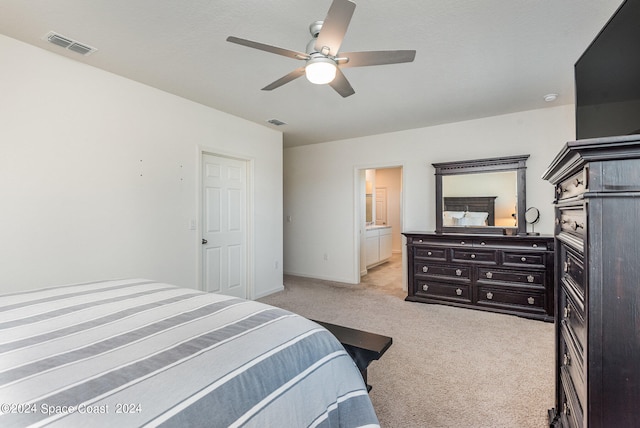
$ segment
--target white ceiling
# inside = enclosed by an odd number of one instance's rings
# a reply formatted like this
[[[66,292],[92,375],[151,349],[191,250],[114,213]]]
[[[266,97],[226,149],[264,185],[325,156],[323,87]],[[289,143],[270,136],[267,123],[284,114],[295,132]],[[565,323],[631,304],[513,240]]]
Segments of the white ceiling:
[[[417,51],[414,63],[345,69],[344,73],[357,93],[344,99],[328,86],[315,86],[302,77],[271,92],[260,89],[303,64],[295,60],[226,42],[229,35],[303,52],[310,37],[308,26],[314,21],[324,19],[332,0],[54,0],[0,0],[0,33],[22,41],[283,132],[285,147],[363,136],[547,107],[543,95],[550,93],[560,94],[554,105],[573,103],[573,65],[623,0],[355,0],[357,6],[341,49],[347,51],[413,49]],[[43,38],[51,30],[99,50],[85,57],[46,42]],[[272,117],[288,123],[278,128],[265,122]]]

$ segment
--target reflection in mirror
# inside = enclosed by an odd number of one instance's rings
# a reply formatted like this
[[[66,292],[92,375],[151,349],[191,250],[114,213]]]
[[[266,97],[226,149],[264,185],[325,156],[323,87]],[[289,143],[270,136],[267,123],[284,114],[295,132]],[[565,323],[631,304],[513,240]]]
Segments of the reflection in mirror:
[[[453,175],[443,176],[442,180],[443,196],[443,226],[463,227],[484,226],[513,227],[517,226],[517,176],[515,171],[500,171],[471,174]]]
[[[526,161],[529,155],[513,156],[438,163],[434,163],[436,179],[435,199],[436,217],[436,233],[458,233],[462,231],[467,233],[502,234],[526,235],[526,223],[523,218],[526,207]]]

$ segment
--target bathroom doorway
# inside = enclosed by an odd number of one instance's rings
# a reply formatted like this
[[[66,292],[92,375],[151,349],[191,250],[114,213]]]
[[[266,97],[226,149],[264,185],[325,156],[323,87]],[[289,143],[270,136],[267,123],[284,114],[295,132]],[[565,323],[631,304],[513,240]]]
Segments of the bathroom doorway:
[[[357,184],[357,199],[356,222],[359,232],[358,254],[356,258],[359,262],[359,280],[372,269],[392,269],[402,271],[404,265],[403,238],[403,194],[402,190],[403,174],[403,166],[397,165],[378,165],[370,167],[360,167],[356,170]],[[371,235],[367,243],[367,234],[378,228],[391,229],[391,257],[383,256],[386,262],[380,264],[379,260],[367,260],[367,245],[371,249],[372,242]],[[399,289],[403,289],[405,281],[402,273],[403,280],[398,285]],[[388,241],[390,237],[386,236],[379,242]],[[382,251],[378,254],[390,254]],[[397,263],[398,259],[402,260],[402,263]]]

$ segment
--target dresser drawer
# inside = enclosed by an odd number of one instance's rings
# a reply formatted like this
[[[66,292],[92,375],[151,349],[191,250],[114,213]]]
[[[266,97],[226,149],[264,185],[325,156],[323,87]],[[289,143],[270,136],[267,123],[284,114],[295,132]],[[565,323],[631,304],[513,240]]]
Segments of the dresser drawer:
[[[469,281],[471,278],[471,269],[467,266],[452,266],[424,263],[419,261],[415,261],[415,275],[426,276],[436,276],[459,280],[465,280]]]
[[[545,281],[545,272],[543,271],[510,270],[498,269],[486,267],[478,267],[478,283],[485,283],[502,282],[516,284],[523,284],[533,286],[544,287]]]
[[[498,260],[497,251],[489,250],[463,249],[454,248],[452,251],[452,261],[461,261],[478,263],[482,263],[497,264]]]
[[[584,210],[580,209],[566,209],[560,211],[560,215],[556,220],[560,226],[560,231],[571,233],[583,237],[586,235],[586,219]]]
[[[477,303],[482,305],[499,306],[504,307],[508,306],[511,307],[516,306],[519,311],[523,310],[537,312],[544,312],[545,304],[545,300],[544,293],[540,291],[528,290],[518,290],[480,285],[478,289]]]
[[[579,354],[584,355],[587,343],[587,337],[586,324],[583,311],[580,308],[575,299],[567,289],[567,285],[563,280],[559,295],[559,308],[560,312],[559,316],[561,325],[567,328],[568,334],[574,342]]]
[[[556,196],[557,200],[562,200],[572,198],[580,195],[586,192],[586,178],[585,171],[581,170],[580,172],[565,180],[561,182],[556,185]]]
[[[532,237],[518,237],[512,240],[506,241],[502,238],[488,237],[486,238],[478,239],[473,241],[473,246],[479,248],[494,248],[505,249],[536,250],[540,251],[549,250],[553,250],[552,242],[547,249],[547,242],[538,238]]]
[[[503,251],[503,264],[513,266],[536,266],[544,269],[546,259],[544,253],[519,252]]]
[[[432,260],[443,261],[447,261],[447,249],[440,247],[416,246],[414,249],[414,257]]]
[[[471,302],[470,286],[467,284],[453,284],[441,282],[433,280],[427,280],[417,279],[415,282],[415,295],[421,297],[431,297],[446,300],[450,300],[458,302]]]

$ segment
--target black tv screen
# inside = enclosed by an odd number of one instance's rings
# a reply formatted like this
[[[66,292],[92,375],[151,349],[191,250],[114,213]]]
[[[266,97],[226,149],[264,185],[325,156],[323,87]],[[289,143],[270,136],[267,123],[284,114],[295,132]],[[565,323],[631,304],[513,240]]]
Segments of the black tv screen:
[[[636,134],[640,134],[640,0],[626,0],[617,11],[578,60],[575,65],[576,111],[576,138],[581,139]]]

